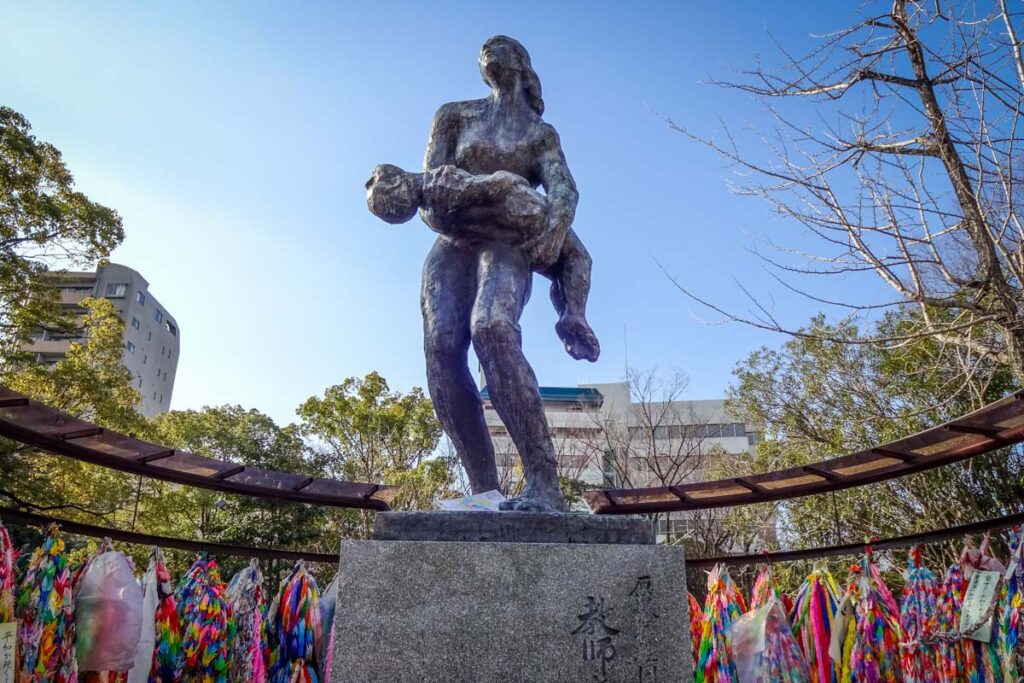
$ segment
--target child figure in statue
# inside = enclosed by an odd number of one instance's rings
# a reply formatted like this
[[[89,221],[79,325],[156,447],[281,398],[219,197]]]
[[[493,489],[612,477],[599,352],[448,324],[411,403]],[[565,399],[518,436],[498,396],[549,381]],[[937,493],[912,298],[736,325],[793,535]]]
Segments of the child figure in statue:
[[[422,173],[411,173],[389,163],[376,166],[366,185],[368,207],[374,215],[389,223],[398,224],[409,221],[418,211],[422,219],[431,229],[456,241],[489,241],[520,247],[543,234],[546,224],[547,201],[522,176],[506,171],[477,176],[452,165],[443,165]],[[570,227],[556,262],[551,267],[534,269],[552,281],[551,298],[559,317],[556,330],[568,353],[575,358],[596,361],[600,352],[599,342],[586,320],[585,312],[589,289],[591,262],[589,254],[574,231]]]

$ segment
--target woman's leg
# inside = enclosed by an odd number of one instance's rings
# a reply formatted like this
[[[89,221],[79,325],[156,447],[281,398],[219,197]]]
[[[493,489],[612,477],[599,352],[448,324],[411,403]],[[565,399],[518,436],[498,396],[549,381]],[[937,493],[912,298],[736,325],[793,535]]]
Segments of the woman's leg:
[[[491,401],[508,430],[522,460],[526,485],[522,498],[511,503],[512,509],[542,509],[565,510],[565,502],[558,485],[557,463],[535,374],[522,352],[521,333],[518,322],[530,292],[532,274],[521,253],[513,248],[496,245],[482,249],[477,269],[477,293],[471,316],[471,335],[475,351],[483,367]]]
[[[424,265],[421,294],[428,387],[435,411],[444,429],[455,445],[467,474],[473,494],[500,488],[492,444],[485,420],[481,398],[468,367],[468,349],[470,342],[470,316],[476,292],[476,251],[461,247],[443,238],[438,238]]]

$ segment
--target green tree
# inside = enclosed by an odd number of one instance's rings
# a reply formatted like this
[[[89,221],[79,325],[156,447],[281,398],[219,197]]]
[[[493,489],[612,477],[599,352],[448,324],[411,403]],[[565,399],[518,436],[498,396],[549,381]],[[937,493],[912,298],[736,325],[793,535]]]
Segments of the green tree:
[[[398,509],[428,509],[436,496],[449,494],[455,480],[451,460],[434,457],[440,439],[441,429],[429,400],[418,387],[405,394],[391,390],[385,379],[374,371],[363,378],[349,378],[327,389],[322,396],[309,397],[298,409],[302,431],[321,458],[326,470],[331,477],[362,482],[394,484],[402,488],[392,507]],[[369,534],[369,515],[364,513],[349,518],[351,533]]]
[[[9,387],[51,407],[111,429],[141,435],[148,433],[149,425],[137,410],[142,397],[132,384],[132,373],[123,365],[124,343],[124,325],[110,300],[88,298],[79,303],[86,313],[77,321],[85,341],[72,343],[65,357],[52,366],[40,363],[27,364],[4,373],[3,381]]]
[[[807,464],[870,448],[952,419],[1017,389],[1014,370],[985,354],[975,357],[965,372],[963,349],[926,336],[909,343],[890,345],[851,343],[867,337],[911,335],[922,324],[916,312],[903,311],[891,313],[863,332],[850,322],[830,325],[821,317],[779,349],[761,348],[736,367],[737,382],[730,392],[731,407],[747,424],[766,434],[751,464],[751,471],[760,472]],[[1024,496],[1024,460],[1019,449],[1006,450],[900,479],[821,496],[793,499],[779,504],[780,541],[791,547],[809,547],[924,531],[959,524],[1017,511]]]
[[[106,258],[123,239],[121,219],[114,210],[91,201],[83,194],[74,190],[73,178],[56,147],[33,137],[29,122],[21,114],[0,105],[0,360],[7,364],[17,357],[29,332],[41,323],[53,324],[61,318],[58,292],[53,286],[54,268],[91,267],[99,260]]]
[[[80,303],[85,312],[80,321],[85,341],[72,343],[65,357],[52,366],[34,363],[7,370],[2,379],[7,386],[49,406],[110,429],[145,437],[151,434],[150,424],[136,411],[141,398],[132,385],[131,373],[122,364],[124,327],[110,302],[104,299],[87,299]],[[66,518],[96,523],[97,518],[113,524],[125,520],[129,513],[133,480],[128,475],[68,458],[50,455],[21,444],[5,440],[0,445],[0,495],[19,507],[39,511],[59,511]]]
[[[328,511],[323,507],[245,496],[238,496],[147,479],[142,482],[136,527],[150,533],[270,548],[337,551],[337,536],[332,532]],[[239,406],[226,405],[198,410],[174,411],[154,418],[158,443],[197,454],[249,466],[322,477],[322,469],[309,452],[295,425],[280,427],[266,414]],[[273,562],[267,573],[273,578],[282,568]],[[228,563],[225,570],[233,570],[235,565]]]

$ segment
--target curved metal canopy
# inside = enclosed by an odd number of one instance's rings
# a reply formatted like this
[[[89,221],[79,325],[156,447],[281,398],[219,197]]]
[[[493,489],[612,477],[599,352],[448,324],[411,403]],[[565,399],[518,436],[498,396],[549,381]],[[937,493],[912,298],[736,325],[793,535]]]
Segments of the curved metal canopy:
[[[106,429],[51,408],[0,385],[0,435],[55,454],[114,469],[172,482],[238,494],[274,498],[300,503],[322,504],[340,507],[386,510],[398,492],[397,487],[333,480],[257,468],[167,448]]]
[[[889,480],[977,456],[1024,440],[1024,391],[1013,394],[962,417],[907,437],[847,456],[763,474],[663,487],[589,491],[582,493],[595,514],[634,514],[703,509],[759,503],[822,493]]]

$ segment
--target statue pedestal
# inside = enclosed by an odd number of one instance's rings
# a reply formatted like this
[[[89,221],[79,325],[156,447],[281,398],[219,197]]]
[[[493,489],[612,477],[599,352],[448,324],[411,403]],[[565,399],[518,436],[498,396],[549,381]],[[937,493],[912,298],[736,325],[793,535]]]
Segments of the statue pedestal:
[[[654,545],[649,521],[636,519],[526,513],[380,513],[376,537],[408,540],[342,541],[331,682],[408,681],[450,683],[461,681],[625,681],[645,683],[688,680],[692,678],[683,549]],[[592,542],[616,538],[623,543]],[[441,540],[424,540],[430,533]],[[530,541],[541,536],[550,542]]]

